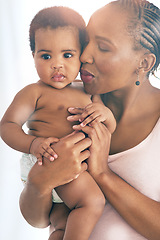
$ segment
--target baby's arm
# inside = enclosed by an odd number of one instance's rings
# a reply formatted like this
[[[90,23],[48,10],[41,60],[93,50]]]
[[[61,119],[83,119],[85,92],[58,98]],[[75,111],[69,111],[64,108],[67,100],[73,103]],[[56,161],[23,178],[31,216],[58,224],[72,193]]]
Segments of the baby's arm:
[[[24,88],[19,92],[18,92],[13,101],[7,110],[2,119],[0,123],[0,128],[1,136],[5,143],[14,149],[25,153],[31,153],[32,151],[32,146],[35,141],[35,136],[30,135],[26,134],[23,130],[23,124],[27,121],[30,116],[35,110],[36,103],[39,96],[39,91],[37,90],[37,86],[36,84],[32,84]],[[42,138],[38,139],[38,142],[40,139],[40,142],[41,146],[44,140],[45,144],[43,144],[44,148],[43,152],[48,151],[50,155],[54,154],[55,153],[52,148],[47,148],[46,146],[46,139]],[[34,149],[33,153],[36,157],[35,151]],[[41,151],[39,154],[42,154],[42,149]]]
[[[82,127],[86,126],[88,123],[88,125],[94,122],[94,121],[103,122],[106,126],[110,132],[111,134],[115,131],[116,125],[116,121],[111,110],[104,105],[99,95],[94,95],[92,98],[92,103],[88,105],[83,109],[75,108],[69,108],[69,112],[77,115],[71,116],[70,115],[67,119],[71,121],[77,121],[81,122],[80,125]],[[78,130],[78,126],[74,126],[73,128]]]

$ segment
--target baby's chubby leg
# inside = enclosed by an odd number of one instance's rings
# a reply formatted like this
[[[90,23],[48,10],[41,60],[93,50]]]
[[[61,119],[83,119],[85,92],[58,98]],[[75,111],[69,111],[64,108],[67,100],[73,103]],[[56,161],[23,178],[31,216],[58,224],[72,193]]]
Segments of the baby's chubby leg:
[[[70,209],[63,203],[54,203],[52,210],[50,214],[50,223],[51,221],[50,228],[50,236],[48,240],[63,240],[64,233],[68,216],[70,212]]]
[[[56,190],[58,194],[68,207],[71,211],[69,215],[67,220],[66,227],[63,240],[88,240],[89,237],[94,227],[101,215],[103,211],[105,203],[105,199],[103,194],[98,186],[94,180],[89,173],[86,171],[80,175],[77,179],[69,183],[59,187]]]

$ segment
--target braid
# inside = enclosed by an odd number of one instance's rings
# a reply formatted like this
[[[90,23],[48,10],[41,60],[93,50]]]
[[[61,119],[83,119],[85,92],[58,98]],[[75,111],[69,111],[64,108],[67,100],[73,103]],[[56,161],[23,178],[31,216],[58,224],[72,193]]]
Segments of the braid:
[[[146,48],[156,56],[156,62],[152,70],[154,70],[153,71],[157,69],[160,62],[160,11],[157,7],[152,4],[148,2],[146,2],[143,7],[143,13],[142,20],[143,30],[141,34],[141,40],[140,42],[142,46]]]
[[[147,49],[156,56],[156,62],[152,70],[150,71],[154,72],[158,67],[160,63],[160,9],[153,4],[149,2],[146,0],[116,0],[118,1],[114,2],[127,11],[134,13],[129,15],[130,24],[132,24],[128,27],[128,31],[134,36],[136,44]]]

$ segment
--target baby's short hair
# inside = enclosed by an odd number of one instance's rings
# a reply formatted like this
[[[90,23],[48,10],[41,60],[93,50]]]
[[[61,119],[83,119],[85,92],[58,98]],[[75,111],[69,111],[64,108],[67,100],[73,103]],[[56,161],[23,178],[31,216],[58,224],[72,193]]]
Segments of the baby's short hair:
[[[31,22],[29,31],[29,35],[30,47],[32,52],[35,52],[35,33],[38,29],[45,28],[43,29],[50,27],[51,29],[55,29],[59,27],[72,26],[78,29],[79,33],[79,39],[81,47],[81,52],[83,49],[83,47],[85,43],[86,27],[85,21],[84,20],[80,14],[74,10],[67,7],[59,6],[55,6],[53,7],[45,8],[38,12],[35,16]]]

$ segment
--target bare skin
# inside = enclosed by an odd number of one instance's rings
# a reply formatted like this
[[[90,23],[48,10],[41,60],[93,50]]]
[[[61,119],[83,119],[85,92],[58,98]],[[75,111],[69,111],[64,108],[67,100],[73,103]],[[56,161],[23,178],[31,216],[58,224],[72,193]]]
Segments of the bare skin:
[[[107,159],[109,154],[117,153],[133,147],[140,143],[152,130],[160,116],[160,91],[151,86],[148,80],[147,74],[152,68],[155,62],[155,55],[145,52],[145,49],[138,51],[133,51],[133,39],[126,33],[127,19],[126,13],[122,12],[111,5],[107,5],[92,16],[87,28],[89,36],[89,42],[81,57],[83,64],[82,69],[87,71],[94,76],[91,82],[84,82],[85,90],[91,94],[104,94],[103,99],[106,106],[111,110],[115,117],[117,122],[117,127],[112,137],[107,129],[102,123],[94,122],[92,126],[74,127],[77,129],[81,129],[88,135],[92,142],[89,148],[90,154],[88,160],[88,170],[99,186],[108,200],[119,214],[121,215],[128,224],[143,236],[150,240],[159,240],[160,232],[160,203],[151,199],[135,189],[120,177],[111,171],[107,163]],[[76,174],[83,172],[85,165],[81,161],[80,154],[82,147],[86,147],[83,136],[79,142],[80,133],[77,133],[73,136],[68,136],[54,145],[54,148],[60,157],[61,164],[68,157],[68,163],[76,159],[76,164],[71,164],[69,169],[63,169],[63,173],[68,173],[69,178],[65,179],[65,174],[58,176],[58,183],[54,176],[55,171],[53,163],[52,167],[47,169],[43,168],[42,175],[44,179],[48,176],[46,182],[42,186],[42,180],[38,181],[35,175],[39,172],[38,165],[35,165],[30,174],[28,181],[28,185],[22,193],[20,201],[21,207],[26,213],[26,217],[31,221],[44,223],[48,221],[48,216],[52,207],[47,204],[47,197],[49,196],[51,187],[44,192],[44,187],[50,186],[55,187],[75,177],[75,166],[79,169]],[[73,108],[70,112],[76,115],[72,120],[77,120],[84,112]],[[138,71],[141,84],[137,87],[135,83],[137,79],[137,69]],[[109,125],[113,125],[113,121],[109,119]],[[29,203],[31,207],[30,213],[27,204]],[[74,149],[74,159],[71,153]],[[34,192],[38,191],[38,197]],[[41,216],[40,221],[37,216]],[[29,199],[32,195],[32,200]],[[36,206],[35,210],[33,206]]]
[[[145,139],[152,130],[160,116],[160,90],[151,86],[146,75],[154,65],[155,61],[155,56],[151,53],[146,54],[144,49],[138,52],[133,50],[133,39],[125,33],[125,28],[127,19],[125,14],[111,5],[107,5],[93,15],[88,25],[89,42],[81,58],[83,65],[83,69],[92,73],[95,77],[89,83],[84,82],[85,88],[90,94],[106,93],[104,99],[105,104],[113,113],[117,121],[117,127],[112,137],[111,142],[110,154],[121,152],[135,146]],[[105,159],[100,159],[96,153],[99,145],[94,145],[92,137],[92,148],[94,155],[91,153],[89,162],[89,171],[102,190],[106,197],[119,214],[124,218],[127,223],[143,236],[151,240],[158,240],[160,235],[160,203],[149,198],[139,192],[110,170],[108,166],[104,164]],[[138,88],[135,84],[137,77],[136,72],[138,68],[139,74],[139,78],[141,83]],[[100,51],[102,49],[107,49],[107,53]],[[99,51],[96,47],[97,43],[100,48]],[[130,56],[132,56],[132,61],[130,61]],[[104,38],[108,38],[107,42]],[[101,147],[98,151],[102,151]],[[128,196],[126,200],[126,195]]]
[[[51,145],[63,137],[73,132],[72,126],[76,123],[67,122],[67,117],[70,115],[67,109],[71,106],[83,108],[92,103],[90,97],[84,92],[82,86],[76,87],[72,84],[79,71],[80,65],[80,48],[78,32],[75,28],[71,27],[52,29],[38,29],[35,36],[36,46],[34,54],[35,65],[40,78],[38,82],[27,86],[18,93],[7,110],[1,122],[1,135],[3,139],[8,145],[17,150],[26,153],[30,153],[37,157],[39,165],[45,164],[38,170],[43,172],[43,168],[47,169],[51,161],[59,174],[59,169],[60,156],[56,154],[56,146],[54,151]],[[84,240],[88,239],[95,225],[102,213],[104,208],[105,200],[104,196],[100,189],[96,183],[86,170],[88,166],[84,163],[82,168],[75,166],[74,175],[70,177],[69,172],[61,170],[61,176],[64,174],[66,181],[59,181],[57,174],[53,174],[57,179],[54,186],[58,194],[71,211],[68,218],[67,223],[65,234],[63,239],[68,240],[75,239]],[[41,213],[37,216],[35,215],[33,219],[27,219],[28,214],[31,214],[32,207],[28,213],[25,209],[22,211],[24,216],[31,225],[41,227],[48,226],[52,220],[52,214],[48,217],[52,207],[52,197],[50,192],[53,187],[48,186],[45,191],[46,199],[41,201],[47,206],[47,216],[45,208],[42,212],[45,216],[41,218]],[[81,163],[89,157],[89,150],[83,151],[90,146],[91,140],[86,138],[82,133],[75,138],[79,141],[83,139],[86,143],[85,147],[82,146],[79,150],[83,152],[80,159]],[[31,197],[29,206],[35,203],[33,189],[30,189]],[[71,161],[68,165],[68,156],[61,167],[71,167]],[[25,122],[29,130],[27,135],[23,130],[22,127]],[[63,229],[58,225],[56,229],[56,234]],[[73,160],[72,164],[75,164],[74,154],[70,151],[70,158],[73,154]],[[43,175],[41,176],[43,180],[42,189],[45,184],[46,179],[43,179]],[[88,217],[88,226],[83,220]],[[24,191],[25,192],[30,184],[30,179]],[[92,199],[94,199],[94,205],[96,202],[97,208],[94,208]],[[40,223],[35,224],[35,220],[37,221],[38,216]],[[107,107],[103,105],[102,109]],[[39,192],[40,198],[43,198]],[[40,206],[37,203],[37,208]]]

